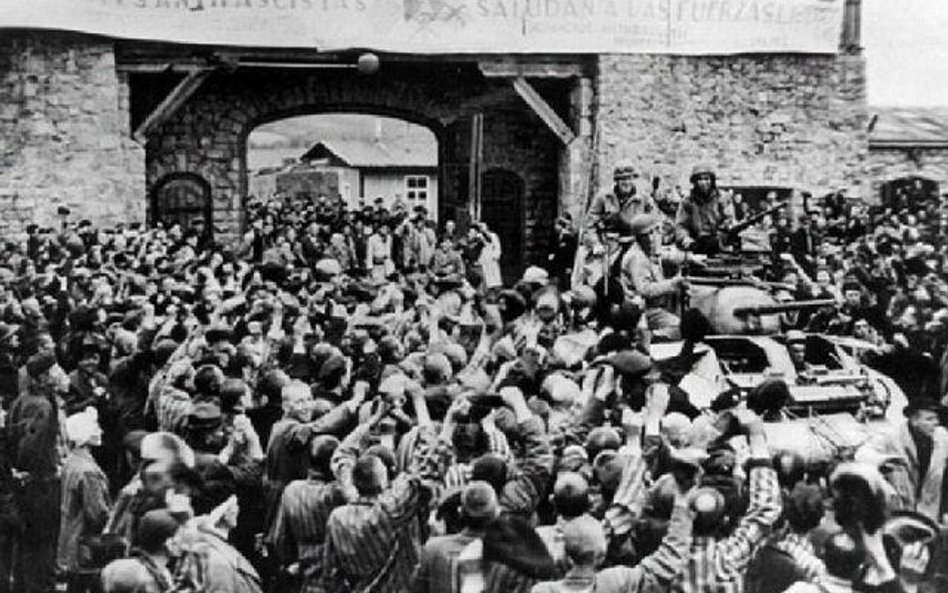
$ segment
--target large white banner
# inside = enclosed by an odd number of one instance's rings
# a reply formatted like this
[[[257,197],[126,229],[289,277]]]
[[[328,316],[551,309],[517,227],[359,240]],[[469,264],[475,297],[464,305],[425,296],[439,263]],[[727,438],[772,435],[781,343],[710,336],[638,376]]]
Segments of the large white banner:
[[[0,28],[34,28],[79,31],[121,38],[203,44],[307,48],[322,50],[357,48],[410,53],[608,53],[725,54],[771,52],[836,53],[840,40],[845,0],[0,0]]]

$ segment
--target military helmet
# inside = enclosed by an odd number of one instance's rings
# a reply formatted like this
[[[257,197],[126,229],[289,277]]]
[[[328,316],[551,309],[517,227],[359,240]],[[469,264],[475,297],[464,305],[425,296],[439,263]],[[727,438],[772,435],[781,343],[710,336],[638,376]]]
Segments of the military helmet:
[[[629,227],[630,234],[635,235],[642,235],[647,234],[663,223],[662,222],[662,218],[658,215],[653,213],[644,213],[635,215],[630,222]]]
[[[690,180],[693,184],[697,178],[702,175],[710,175],[713,180],[716,176],[714,169],[709,163],[699,163],[694,166],[690,178]]]
[[[632,179],[638,176],[633,163],[630,161],[619,161],[614,168],[613,177],[616,182],[622,179]]]

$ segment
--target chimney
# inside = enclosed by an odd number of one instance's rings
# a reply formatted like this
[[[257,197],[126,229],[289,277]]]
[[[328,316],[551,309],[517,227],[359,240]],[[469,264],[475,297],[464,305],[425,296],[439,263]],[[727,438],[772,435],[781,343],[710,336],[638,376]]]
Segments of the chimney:
[[[381,144],[382,140],[382,135],[383,131],[382,126],[383,126],[383,122],[382,118],[375,118],[375,128],[374,135],[376,144]]]

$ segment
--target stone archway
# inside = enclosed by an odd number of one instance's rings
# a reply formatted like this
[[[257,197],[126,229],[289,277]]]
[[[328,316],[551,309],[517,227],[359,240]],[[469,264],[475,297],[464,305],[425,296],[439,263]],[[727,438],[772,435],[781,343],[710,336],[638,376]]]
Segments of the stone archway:
[[[490,91],[488,84],[473,70],[440,73],[436,76],[413,69],[392,67],[383,74],[369,78],[348,72],[266,73],[253,71],[219,72],[212,75],[198,92],[147,143],[147,165],[149,189],[160,179],[171,173],[190,173],[202,176],[210,182],[215,225],[227,229],[239,229],[242,223],[241,214],[247,192],[246,139],[250,132],[261,124],[293,116],[321,113],[361,113],[394,117],[422,125],[433,131],[441,147],[440,160],[445,163],[463,162],[463,155],[455,155],[452,142],[442,142],[450,127],[461,124],[469,97]],[[448,193],[453,184],[442,184]]]
[[[248,191],[247,136],[259,125],[287,117],[325,113],[358,113],[393,117],[425,126],[435,134],[439,148],[438,199],[440,220],[454,219],[463,227],[469,204],[470,117],[478,112],[484,114],[483,170],[498,167],[514,171],[523,178],[523,261],[531,262],[544,255],[552,238],[559,197],[557,193],[561,145],[550,130],[510,87],[509,81],[484,77],[476,64],[441,62],[393,63],[374,76],[364,76],[348,70],[293,70],[220,69],[211,74],[177,111],[148,137],[147,148],[147,181],[150,192],[161,178],[173,173],[190,173],[206,178],[210,186],[214,225],[223,231],[218,235],[223,241],[237,238],[243,227],[243,214]]]

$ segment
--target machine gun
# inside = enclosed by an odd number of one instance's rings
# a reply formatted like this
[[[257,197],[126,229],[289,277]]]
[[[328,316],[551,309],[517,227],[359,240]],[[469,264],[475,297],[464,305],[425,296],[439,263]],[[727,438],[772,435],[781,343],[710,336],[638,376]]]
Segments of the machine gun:
[[[723,239],[728,240],[736,238],[740,233],[756,224],[762,220],[767,216],[773,214],[788,205],[788,201],[781,201],[775,205],[762,211],[752,215],[746,219],[720,231]]]

